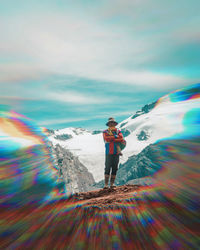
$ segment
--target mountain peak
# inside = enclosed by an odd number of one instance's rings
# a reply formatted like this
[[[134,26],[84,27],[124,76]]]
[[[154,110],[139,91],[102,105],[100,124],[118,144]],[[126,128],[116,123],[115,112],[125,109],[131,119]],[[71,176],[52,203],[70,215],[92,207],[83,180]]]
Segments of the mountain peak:
[[[55,133],[57,135],[61,135],[66,134],[74,136],[86,133],[92,133],[88,130],[80,127],[67,127],[67,128],[56,130]]]

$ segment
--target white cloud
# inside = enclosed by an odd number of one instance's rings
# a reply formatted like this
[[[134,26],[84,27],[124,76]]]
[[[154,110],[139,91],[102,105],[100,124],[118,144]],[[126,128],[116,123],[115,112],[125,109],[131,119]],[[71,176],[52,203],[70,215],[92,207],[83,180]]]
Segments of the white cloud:
[[[72,122],[74,122],[88,120],[87,118],[65,118],[61,119],[57,118],[59,119],[50,119],[43,121],[37,123],[41,126],[45,126],[57,124],[62,124]]]
[[[90,78],[96,79],[96,78],[100,79],[98,80],[115,82],[132,85],[138,85],[143,86],[152,87],[156,89],[162,89],[169,88],[174,85],[179,86],[183,85],[188,84],[188,79],[187,79],[183,77],[174,76],[169,74],[160,74],[155,72],[155,73],[148,71],[135,72],[130,70],[120,69],[116,70],[118,69],[110,71],[105,71],[102,75],[102,72],[96,72],[92,71],[90,74]],[[85,76],[83,71],[81,76]]]
[[[81,68],[73,68],[73,74],[80,77],[101,81],[114,82],[122,84],[135,85],[145,86],[161,89],[169,88],[174,85],[179,86],[189,84],[189,79],[183,77],[175,76],[171,74],[164,74],[148,71],[133,71],[121,68],[109,69],[103,68],[99,68],[95,65],[91,65],[90,70],[86,68],[89,65],[85,65]],[[46,76],[48,76],[47,69],[42,70],[35,65],[27,64],[18,64],[14,64],[0,65],[0,83],[7,83],[24,82],[32,80],[42,79]],[[64,98],[69,94],[59,93],[53,93],[49,95],[49,98],[66,102],[72,102],[76,103],[76,95],[73,94],[67,98]],[[103,100],[99,100],[95,98],[90,97],[90,101],[87,103],[91,103],[106,102]],[[87,102],[87,97],[77,96],[79,100],[78,102],[83,103]],[[53,72],[59,74],[65,74],[65,72],[60,69],[59,72]],[[53,71],[49,70],[49,74]],[[196,82],[194,78],[192,82]]]
[[[22,82],[31,80],[35,80],[41,78],[41,76],[44,76],[45,74],[44,70],[42,70],[34,64],[28,63],[8,63],[4,64],[0,64],[0,83],[7,83],[12,82],[10,83],[17,82]]]
[[[67,123],[74,122],[83,121],[87,121],[100,118],[104,118],[106,119],[111,116],[125,115],[131,116],[134,112],[135,111],[124,111],[120,112],[112,112],[114,113],[108,112],[93,116],[95,117],[89,118],[91,117],[85,118],[73,118],[51,119],[46,119],[48,120],[38,122],[39,125],[42,126],[54,125]]]
[[[82,94],[78,92],[72,91],[67,91],[63,92],[49,92],[45,97],[46,99],[51,100],[67,103],[78,104],[99,104],[108,103],[112,102],[111,97],[110,99],[96,96],[92,97],[91,95]]]
[[[133,110],[129,110],[131,111],[125,111],[111,112],[110,111],[106,112],[101,112],[101,114],[99,115],[95,115],[95,118],[108,118],[112,116],[112,117],[115,116],[113,117],[117,116],[128,115],[130,116],[133,115],[135,111]]]
[[[74,18],[72,13],[62,14],[55,10],[54,13],[37,13],[37,16],[33,13],[24,14],[23,16],[4,17],[3,21],[0,25],[0,33],[3,34],[0,43],[0,51],[3,57],[13,58],[17,62],[10,64],[8,63],[0,66],[0,82],[8,82],[25,81],[29,79],[37,79],[45,75],[58,74],[69,75],[102,81],[109,81],[127,84],[149,86],[156,89],[167,88],[175,84],[179,86],[184,85],[189,80],[182,77],[175,76],[171,74],[163,74],[141,69],[143,64],[151,64],[151,61],[157,56],[156,51],[157,47],[161,46],[160,41],[160,36],[154,36],[147,39],[141,35],[138,25],[133,23],[129,27],[109,25],[103,25],[102,21],[89,17],[84,17]],[[117,0],[116,11],[127,10],[135,6],[143,6],[137,1],[125,1]],[[141,25],[145,27],[149,25],[148,20],[142,20]],[[125,65],[131,63],[132,67],[128,69]],[[59,96],[54,95],[54,99],[59,99]],[[79,99],[84,103],[84,97]],[[71,102],[75,101],[72,96]],[[165,37],[169,36],[166,33]]]

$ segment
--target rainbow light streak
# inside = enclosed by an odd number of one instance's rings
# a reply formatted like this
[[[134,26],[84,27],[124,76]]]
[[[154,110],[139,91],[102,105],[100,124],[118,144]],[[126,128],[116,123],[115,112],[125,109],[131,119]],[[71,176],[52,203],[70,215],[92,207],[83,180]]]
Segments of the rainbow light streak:
[[[64,192],[51,154],[44,128],[40,128],[29,119],[8,109],[0,111],[0,126],[1,140],[0,155],[1,159],[0,168],[0,249],[129,249],[198,249],[200,236],[199,228],[199,183],[200,149],[199,144],[200,140],[199,131],[199,83],[193,86],[173,93],[158,100],[157,107],[163,103],[187,104],[187,111],[184,115],[182,120],[184,128],[183,132],[168,138],[160,140],[155,143],[156,163],[160,166],[159,170],[150,176],[152,183],[141,186],[134,192],[131,198],[125,200],[121,203],[101,206],[89,204],[87,200],[81,201],[75,201],[72,196],[67,197]]]

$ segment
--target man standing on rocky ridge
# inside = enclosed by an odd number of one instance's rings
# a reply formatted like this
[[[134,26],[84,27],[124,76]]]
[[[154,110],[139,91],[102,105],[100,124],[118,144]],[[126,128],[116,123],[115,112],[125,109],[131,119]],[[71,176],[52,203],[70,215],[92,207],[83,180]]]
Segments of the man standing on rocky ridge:
[[[105,144],[105,173],[104,171],[105,179],[105,184],[104,188],[108,188],[109,176],[110,178],[110,187],[114,187],[114,182],[116,177],[117,169],[118,171],[119,156],[122,155],[119,147],[118,143],[124,141],[123,136],[120,130],[115,127],[118,123],[116,122],[114,118],[111,117],[107,120],[109,121],[106,124],[109,128],[103,131],[103,137]],[[111,177],[110,176],[110,171],[112,168]]]

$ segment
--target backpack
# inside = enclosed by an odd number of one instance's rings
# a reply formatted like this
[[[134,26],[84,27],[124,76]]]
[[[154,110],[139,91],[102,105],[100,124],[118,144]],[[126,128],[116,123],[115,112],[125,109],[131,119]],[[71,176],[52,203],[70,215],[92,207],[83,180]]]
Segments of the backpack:
[[[124,139],[123,141],[118,143],[121,150],[123,150],[126,146],[126,140]]]

